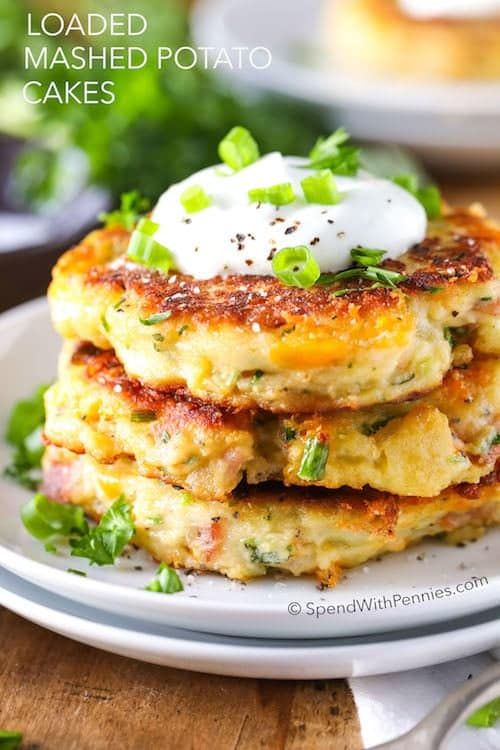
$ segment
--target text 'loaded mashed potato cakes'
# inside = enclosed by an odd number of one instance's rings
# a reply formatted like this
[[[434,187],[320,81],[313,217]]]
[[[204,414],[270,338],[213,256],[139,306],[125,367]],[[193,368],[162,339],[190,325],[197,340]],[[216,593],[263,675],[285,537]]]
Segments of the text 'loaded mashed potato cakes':
[[[226,502],[201,501],[185,491],[158,480],[140,476],[131,460],[123,459],[112,465],[99,464],[89,456],[79,456],[63,449],[49,447],[44,460],[45,492],[58,501],[82,506],[91,517],[98,518],[122,495],[132,507],[137,543],[148,550],[156,559],[172,565],[197,570],[217,571],[241,580],[263,575],[270,570],[285,571],[294,575],[316,574],[322,582],[334,586],[344,569],[357,566],[383,553],[400,551],[428,536],[448,535],[450,542],[479,538],[487,526],[500,523],[500,497],[498,476],[494,473],[477,485],[464,485],[450,489],[434,498],[398,498],[385,493],[348,490],[327,491],[308,488],[285,489],[279,485],[263,485],[253,488],[243,488]]]
[[[67,345],[61,360],[59,380],[46,394],[47,419],[44,436],[49,443],[92,456],[99,462],[110,463],[125,455],[134,458],[141,474],[170,482],[193,492],[200,500],[224,499],[244,478],[250,485],[276,479],[288,485],[317,485],[332,489],[347,485],[361,490],[365,485],[400,495],[435,496],[448,487],[463,482],[475,483],[492,471],[500,451],[496,442],[500,429],[500,359],[481,357],[449,372],[440,388],[417,400],[355,411],[345,410],[329,414],[279,416],[260,412],[236,411],[202,402],[183,392],[155,390],[127,377],[113,352],[96,350],[92,345]],[[314,473],[303,475],[309,451],[321,447],[325,464]]]

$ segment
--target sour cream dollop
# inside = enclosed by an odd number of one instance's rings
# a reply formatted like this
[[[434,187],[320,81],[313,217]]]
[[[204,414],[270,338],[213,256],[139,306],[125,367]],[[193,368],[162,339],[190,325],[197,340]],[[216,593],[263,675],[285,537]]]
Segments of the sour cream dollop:
[[[273,255],[282,248],[303,245],[309,248],[323,272],[336,272],[351,266],[350,250],[359,246],[385,250],[388,258],[396,258],[425,237],[427,221],[423,207],[411,194],[390,181],[376,178],[362,171],[355,177],[335,176],[337,186],[342,195],[341,203],[333,205],[306,203],[300,181],[316,171],[307,167],[307,159],[296,157],[285,157],[274,151],[239,172],[229,174],[225,166],[207,168],[172,186],[160,197],[151,217],[159,226],[153,238],[172,252],[177,270],[200,279],[237,274],[273,275],[271,264]],[[285,182],[291,182],[297,199],[292,204],[279,207],[266,203],[250,203],[248,195],[249,189],[270,187]],[[185,190],[194,185],[201,186],[212,200],[212,206],[188,215],[180,200]]]
[[[500,0],[399,0],[399,4],[402,10],[408,15],[418,19],[433,19],[438,18],[461,19],[486,18],[500,16]]]

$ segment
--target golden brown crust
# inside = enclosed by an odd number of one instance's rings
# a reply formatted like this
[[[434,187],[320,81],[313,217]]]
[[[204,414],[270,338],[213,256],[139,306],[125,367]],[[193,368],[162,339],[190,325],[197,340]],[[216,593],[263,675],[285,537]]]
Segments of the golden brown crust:
[[[95,381],[106,388],[120,393],[120,397],[129,402],[133,410],[154,412],[157,418],[161,417],[163,430],[170,428],[174,431],[179,429],[188,422],[210,429],[224,426],[238,429],[249,428],[251,419],[250,413],[195,398],[184,388],[169,387],[165,388],[152,388],[126,375],[123,367],[112,350],[100,350],[90,343],[85,342],[78,344],[71,358],[72,365],[85,365],[85,375],[91,381]]]
[[[401,303],[400,292],[384,288],[372,289],[369,282],[351,281],[342,286],[355,289],[364,288],[342,297],[335,297],[331,292],[340,286],[317,286],[310,289],[301,289],[284,286],[277,278],[260,276],[234,276],[204,280],[178,274],[165,275],[133,264],[125,263],[110,267],[96,265],[90,268],[85,282],[90,286],[106,286],[124,294],[132,291],[141,299],[144,310],[152,313],[169,312],[171,319],[188,319],[205,324],[228,323],[247,326],[257,324],[263,329],[275,329],[289,325],[304,317],[319,319],[346,318],[356,314],[363,318],[390,308],[397,309]],[[500,232],[481,218],[464,210],[459,210],[439,221],[431,228],[429,236],[399,261],[388,261],[383,266],[401,271],[409,277],[400,287],[408,294],[414,295],[438,289],[448,289],[457,284],[485,283],[494,276],[488,257],[490,245],[500,245]],[[81,255],[88,258],[90,251],[85,245]],[[58,265],[58,271],[70,270]],[[126,239],[122,232],[120,240]],[[102,230],[105,236],[109,230]]]

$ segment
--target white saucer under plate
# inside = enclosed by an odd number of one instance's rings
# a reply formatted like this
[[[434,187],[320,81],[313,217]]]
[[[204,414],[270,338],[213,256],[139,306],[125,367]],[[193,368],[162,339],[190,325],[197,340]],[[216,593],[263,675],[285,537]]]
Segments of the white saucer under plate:
[[[0,604],[32,622],[85,644],[121,655],[156,664],[201,672],[242,677],[279,679],[322,679],[370,675],[408,670],[439,663],[500,647],[500,608],[451,623],[381,635],[316,640],[248,639],[205,634],[122,617],[93,609],[47,592],[0,568]]]
[[[415,148],[424,156],[447,167],[491,168],[500,162],[500,82],[414,82],[400,79],[366,78],[342,72],[329,63],[324,40],[325,30],[321,20],[322,5],[335,0],[249,0],[198,0],[192,18],[193,35],[198,46],[211,49],[211,62],[215,64],[221,48],[229,51],[234,68],[220,64],[216,70],[229,76],[238,84],[288,95],[325,107],[332,112],[336,122],[343,125],[357,138],[395,143]],[[238,61],[231,49],[266,47],[272,52],[272,63],[267,69],[257,69],[248,63],[238,70]],[[267,58],[255,52],[256,66],[264,65]]]
[[[0,481],[0,565],[34,584],[78,602],[120,615],[136,617],[138,612],[147,621],[200,631],[236,636],[276,638],[318,638],[375,633],[436,623],[500,606],[500,530],[493,530],[481,540],[464,548],[450,547],[430,542],[347,573],[346,579],[335,590],[319,591],[311,578],[266,578],[243,585],[214,574],[182,575],[185,591],[168,597],[143,590],[156,570],[157,564],[142,551],[134,551],[119,560],[117,566],[91,567],[83,560],[62,552],[56,555],[46,552],[43,545],[26,533],[19,519],[19,506],[29,498],[28,493],[2,477]],[[38,384],[53,380],[59,341],[51,328],[46,301],[42,299],[31,302],[0,316],[0,369],[2,380],[0,395],[0,429],[2,433],[9,410],[16,400],[31,393]],[[3,443],[0,447],[0,468],[8,462],[9,451]],[[87,572],[87,578],[68,573],[68,567]]]

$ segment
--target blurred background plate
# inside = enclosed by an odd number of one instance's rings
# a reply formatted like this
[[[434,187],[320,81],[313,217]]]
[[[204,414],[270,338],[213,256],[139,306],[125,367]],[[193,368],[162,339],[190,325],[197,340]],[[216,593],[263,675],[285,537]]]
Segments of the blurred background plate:
[[[328,59],[321,22],[321,12],[324,0],[229,0],[199,0],[194,9],[192,20],[192,31],[197,44],[211,48],[252,47],[265,46],[273,52],[273,65],[262,71],[247,65],[240,70],[235,67],[230,73],[234,81],[251,89],[263,89],[289,95],[301,100],[324,106],[336,123],[340,122],[356,137],[372,141],[386,141],[413,148],[430,163],[449,169],[492,169],[500,166],[500,83],[465,82],[421,83],[403,80],[367,79],[335,70]]]
[[[6,309],[18,302],[27,300],[45,291],[49,277],[48,271],[62,251],[75,242],[95,225],[98,213],[109,206],[109,196],[106,190],[90,185],[87,157],[77,148],[64,148],[55,154],[42,148],[35,152],[32,144],[23,139],[0,133],[0,310]],[[36,185],[38,198],[34,198],[20,186],[28,184],[22,178],[23,169],[30,170],[30,185]]]

